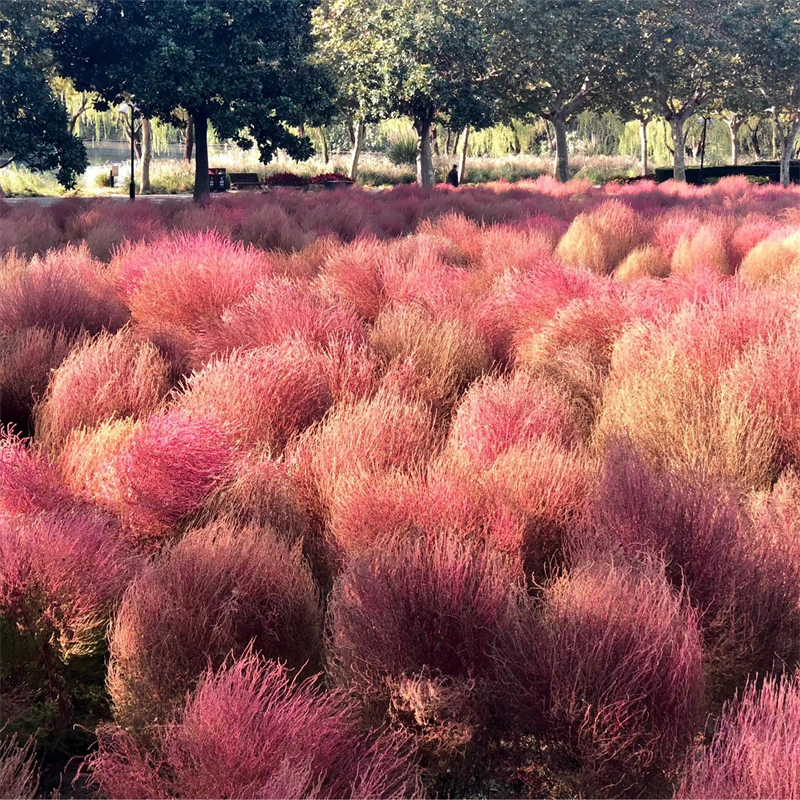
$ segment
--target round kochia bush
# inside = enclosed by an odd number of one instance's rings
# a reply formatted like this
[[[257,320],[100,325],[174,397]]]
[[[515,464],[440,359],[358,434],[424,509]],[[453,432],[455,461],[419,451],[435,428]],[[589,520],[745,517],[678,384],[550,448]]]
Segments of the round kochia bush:
[[[231,651],[241,654],[250,643],[264,656],[286,662],[294,671],[319,664],[323,625],[317,592],[298,549],[290,550],[270,529],[238,528],[229,522],[219,522],[187,534],[175,547],[158,558],[126,591],[110,635],[109,688],[118,722],[140,735],[151,723],[167,721],[209,662],[218,667]]]
[[[399,734],[371,735],[363,730],[356,706],[340,692],[320,692],[314,679],[300,683],[292,682],[284,666],[262,660],[248,651],[242,657],[217,671],[205,671],[176,718],[156,728],[150,748],[143,747],[132,735],[117,726],[104,726],[98,730],[99,748],[89,759],[90,773],[105,798],[400,798],[418,795],[417,774],[407,738]]]
[[[154,412],[170,388],[169,365],[150,342],[138,342],[131,331],[126,330],[113,335],[106,334],[73,349],[51,377],[46,395],[36,412],[37,440],[52,450],[58,450],[72,429],[85,427],[93,428],[107,419],[125,417],[145,417]]]
[[[472,741],[491,720],[499,691],[499,675],[510,644],[521,624],[524,595],[511,562],[485,547],[464,542],[453,536],[402,537],[352,558],[336,582],[329,602],[330,620],[329,658],[331,671],[337,682],[359,693],[380,718],[387,709],[443,754]]]
[[[589,796],[645,788],[650,777],[675,765],[697,730],[703,695],[702,651],[696,616],[686,601],[669,586],[663,574],[663,565],[655,561],[636,564],[592,562],[575,568],[554,582],[544,593],[541,638],[549,674],[549,689],[546,700],[547,731],[555,750],[571,758],[578,769],[577,780]]]
[[[200,510],[213,491],[230,478],[236,453],[235,430],[229,422],[216,416],[193,416],[179,409],[171,409],[147,419],[145,424],[135,429],[116,458],[115,470],[118,483],[118,495],[109,499],[109,504],[117,510],[135,538],[143,542],[157,542],[174,534],[177,526],[187,515]]]

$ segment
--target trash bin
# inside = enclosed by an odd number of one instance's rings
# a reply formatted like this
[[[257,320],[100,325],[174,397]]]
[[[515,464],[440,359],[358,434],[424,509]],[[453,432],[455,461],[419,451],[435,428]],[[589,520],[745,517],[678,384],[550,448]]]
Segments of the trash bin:
[[[226,192],[226,169],[222,168],[209,168],[209,188],[210,192]]]

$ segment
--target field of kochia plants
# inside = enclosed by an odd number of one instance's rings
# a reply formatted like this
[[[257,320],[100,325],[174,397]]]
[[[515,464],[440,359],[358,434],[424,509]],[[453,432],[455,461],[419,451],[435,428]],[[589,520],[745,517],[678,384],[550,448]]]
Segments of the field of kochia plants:
[[[54,788],[69,796],[120,798],[353,798],[426,796],[800,798],[800,189],[759,187],[737,178],[699,189],[673,184],[594,187],[543,180],[460,189],[325,192],[218,198],[207,204],[64,200],[50,207],[0,205],[0,627],[2,638],[1,796],[28,797]]]

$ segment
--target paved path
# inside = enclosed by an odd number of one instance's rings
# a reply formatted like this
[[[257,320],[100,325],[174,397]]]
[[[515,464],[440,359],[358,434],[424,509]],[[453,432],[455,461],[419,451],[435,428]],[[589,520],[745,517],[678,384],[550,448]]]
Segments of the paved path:
[[[71,198],[58,196],[24,197],[12,197],[2,198],[1,202],[6,202],[13,205],[29,203],[44,206],[49,206],[66,199]],[[150,201],[161,202],[168,200],[184,200],[188,201],[192,200],[192,194],[174,194],[137,196],[134,202],[148,202]],[[122,195],[101,195],[95,196],[88,195],[79,197],[76,199],[89,200],[111,200],[117,202],[130,202],[130,197]]]

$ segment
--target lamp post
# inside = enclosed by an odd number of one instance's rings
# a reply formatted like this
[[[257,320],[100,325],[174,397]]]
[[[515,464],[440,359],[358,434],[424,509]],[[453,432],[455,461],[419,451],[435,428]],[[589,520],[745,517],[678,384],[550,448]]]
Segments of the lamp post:
[[[127,114],[129,109],[131,113],[130,123],[131,145],[131,170],[130,185],[129,189],[130,193],[130,199],[135,201],[135,166],[134,161],[135,157],[134,136],[134,130],[135,108],[134,104],[123,103],[119,108],[120,113]]]

